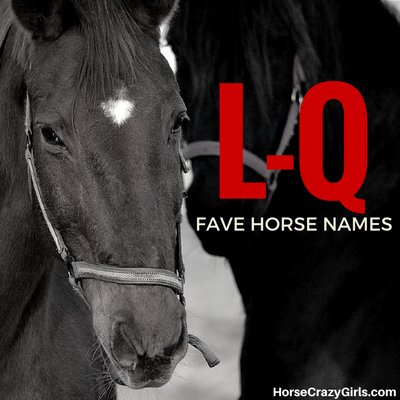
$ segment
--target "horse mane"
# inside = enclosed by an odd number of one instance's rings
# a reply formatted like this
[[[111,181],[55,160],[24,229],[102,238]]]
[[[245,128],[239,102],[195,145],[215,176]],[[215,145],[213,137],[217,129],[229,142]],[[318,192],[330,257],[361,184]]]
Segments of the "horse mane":
[[[8,1],[2,1],[4,2],[0,2],[0,15],[2,16],[2,20],[0,26],[0,48],[2,48],[6,39],[6,37],[8,33],[13,21],[13,17],[12,13],[11,8]]]
[[[69,0],[68,17],[72,24],[77,25],[85,39],[85,50],[78,78],[78,87],[84,90],[93,98],[104,97],[111,94],[116,82],[123,77],[129,75],[135,79],[135,72],[140,64],[148,64],[144,53],[140,39],[147,27],[142,24],[135,14],[135,9],[128,6],[125,0],[113,0],[111,4],[108,0]],[[14,43],[13,56],[26,71],[29,66],[29,50],[33,42],[31,35],[24,29],[18,26]],[[17,25],[8,1],[3,0],[1,7],[6,9],[4,14],[2,9],[2,21],[0,29],[0,38],[7,25]],[[6,24],[4,24],[4,15],[6,16]],[[159,39],[154,35],[154,40]]]
[[[184,80],[191,76],[191,87],[190,100],[196,100],[196,108],[201,104],[210,100],[210,81],[216,84],[229,81],[250,83],[253,95],[257,97],[260,110],[267,110],[274,100],[270,71],[273,63],[279,63],[279,46],[293,46],[300,59],[305,70],[308,86],[324,80],[345,80],[343,68],[347,61],[342,58],[348,56],[343,49],[343,36],[352,26],[355,31],[361,24],[364,31],[354,33],[359,43],[351,44],[370,54],[365,46],[374,45],[373,51],[392,46],[392,55],[394,50],[395,35],[387,35],[387,42],[376,45],[382,31],[397,29],[397,23],[380,0],[367,0],[360,2],[337,0],[221,0],[217,1],[207,0],[200,2],[188,0],[181,0],[181,4],[169,34],[170,43],[184,62],[189,75],[185,75]],[[379,32],[367,27],[367,23],[373,23],[374,12],[380,17],[385,14],[388,26],[375,27]],[[359,21],[346,20],[347,27],[340,26],[347,13]],[[377,60],[368,60],[365,64],[369,65]],[[367,39],[362,41],[362,35],[368,35]],[[272,43],[275,49],[270,50]]]
[[[292,0],[221,0],[217,1],[207,0],[200,2],[182,0],[169,33],[169,40],[176,53],[184,59],[193,75],[191,98],[195,98],[197,102],[206,102],[210,100],[210,78],[215,83],[230,81],[235,82],[246,82],[251,84],[253,93],[257,99],[260,110],[267,110],[274,98],[271,80],[271,64],[277,58],[270,50],[271,41],[280,40],[283,46],[288,45],[287,40],[294,41],[290,45],[295,47],[301,59],[307,61],[308,82],[314,82],[317,78],[319,59],[310,37],[299,5]]]

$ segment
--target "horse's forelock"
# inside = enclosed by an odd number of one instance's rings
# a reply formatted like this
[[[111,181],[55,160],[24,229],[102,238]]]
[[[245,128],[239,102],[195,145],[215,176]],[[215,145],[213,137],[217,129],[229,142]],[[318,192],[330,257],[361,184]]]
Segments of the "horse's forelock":
[[[72,15],[74,20],[69,23],[76,25],[84,36],[86,45],[82,59],[82,63],[78,78],[79,87],[93,99],[104,98],[114,91],[115,82],[126,76],[135,79],[135,72],[142,66],[147,65],[143,40],[145,32],[148,28],[143,25],[134,8],[130,7],[125,0],[115,0],[111,3],[106,0],[68,0],[73,9]],[[5,7],[9,16],[9,25],[16,25],[13,55],[15,59],[24,70],[28,69],[30,64],[29,55],[29,50],[33,42],[32,35],[17,24],[9,7]],[[158,41],[158,30],[153,30],[154,41]],[[0,29],[1,36],[5,26],[2,22]],[[6,6],[9,2],[3,2]]]
[[[114,0],[111,7],[108,0],[88,0],[84,2],[77,0],[71,0],[76,10],[79,21],[79,26],[83,33],[86,43],[86,47],[79,79],[85,89],[96,97],[103,98],[110,95],[114,88],[115,81],[122,77],[131,75],[134,80],[138,66],[146,62],[141,42],[143,35],[143,28],[139,24],[134,15],[123,0]]]

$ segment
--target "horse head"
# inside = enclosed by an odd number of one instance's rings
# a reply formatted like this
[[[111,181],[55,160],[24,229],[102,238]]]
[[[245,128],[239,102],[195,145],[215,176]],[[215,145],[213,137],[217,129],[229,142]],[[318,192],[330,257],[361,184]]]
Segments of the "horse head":
[[[265,160],[267,155],[277,154],[282,147],[296,146],[296,140],[286,140],[288,132],[294,133],[297,117],[293,118],[293,97],[298,103],[296,81],[304,83],[307,87],[317,80],[319,62],[302,13],[302,7],[293,0],[266,1],[256,0],[251,5],[236,1],[214,3],[209,1],[198,4],[188,1],[181,1],[179,15],[174,19],[169,35],[170,42],[177,57],[177,77],[182,89],[182,96],[188,107],[191,122],[185,130],[185,139],[189,144],[188,156],[197,153],[192,160],[193,181],[188,192],[187,209],[190,223],[196,229],[196,217],[243,217],[264,216],[268,201],[247,199],[227,200],[220,198],[219,163],[215,144],[219,142],[220,119],[219,88],[220,83],[243,83],[244,88],[243,105],[243,145],[251,157],[257,156],[257,168],[249,168],[245,161],[244,182],[263,182],[260,171],[266,171]],[[206,251],[213,254],[228,257],[250,239],[247,228],[245,233],[231,231],[221,232],[201,230],[197,233]],[[212,141],[215,145],[202,154],[190,144],[203,141]]]
[[[31,145],[41,193],[48,218],[60,234],[69,250],[71,259],[94,265],[110,265],[120,273],[125,267],[164,270],[174,274],[176,270],[178,242],[176,228],[179,221],[183,190],[179,149],[180,128],[187,112],[173,74],[159,50],[159,25],[174,11],[175,1],[71,0],[35,1],[13,0],[12,6],[19,25],[15,50],[16,56],[26,71],[27,110],[32,137]],[[92,312],[94,330],[104,351],[110,374],[116,382],[135,388],[162,386],[169,380],[177,364],[186,354],[188,339],[184,306],[172,288],[159,285],[126,285],[98,279],[83,279],[80,285]],[[54,253],[52,241],[41,214],[36,212],[37,224],[42,230],[42,237],[50,251]],[[39,211],[38,201],[33,197],[33,207]]]
[[[178,81],[182,86],[182,96],[188,106],[191,122],[185,130],[185,138],[188,143],[203,141],[219,142],[219,83],[244,83],[244,148],[260,159],[265,168],[265,155],[274,153],[278,147],[290,107],[294,59],[296,52],[295,44],[288,23],[288,17],[283,10],[287,2],[263,1],[255,1],[249,6],[237,1],[214,3],[208,1],[197,6],[189,1],[182,1],[179,16],[175,19],[170,32],[170,40],[178,60]],[[188,192],[187,206],[189,220],[194,228],[196,224],[196,217],[244,217],[260,215],[265,208],[265,201],[239,200],[221,200],[219,192],[219,157],[197,156],[192,161],[193,181]],[[232,232],[197,232],[206,251],[218,255],[227,256],[244,242],[243,234]],[[249,168],[244,168],[244,180],[248,182],[260,181],[260,176]],[[198,40],[193,40],[194,29],[198,30]],[[260,23],[254,23],[255,16]]]

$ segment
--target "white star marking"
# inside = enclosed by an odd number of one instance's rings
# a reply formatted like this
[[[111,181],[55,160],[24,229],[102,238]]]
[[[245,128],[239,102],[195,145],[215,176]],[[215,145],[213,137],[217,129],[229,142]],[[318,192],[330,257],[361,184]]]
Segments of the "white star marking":
[[[125,90],[121,90],[115,98],[111,98],[106,101],[101,103],[102,108],[106,117],[110,118],[114,124],[120,126],[128,120],[131,116],[135,108],[135,104],[131,101],[124,98]]]

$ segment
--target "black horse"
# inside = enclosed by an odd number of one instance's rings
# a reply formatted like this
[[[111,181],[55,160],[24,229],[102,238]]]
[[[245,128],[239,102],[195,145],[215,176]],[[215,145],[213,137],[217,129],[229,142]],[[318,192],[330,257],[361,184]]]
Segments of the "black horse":
[[[386,5],[378,0],[306,0],[198,1],[185,0],[170,30],[170,40],[178,60],[178,81],[192,121],[186,132],[186,141],[219,140],[219,82],[244,82],[244,147],[261,158],[277,152],[291,103],[294,61],[297,54],[305,74],[305,91],[315,84],[329,80],[341,80],[354,85],[363,95],[368,109],[369,129],[369,164],[367,178],[358,196],[366,199],[367,217],[393,217],[393,229],[389,232],[342,231],[294,232],[197,232],[206,251],[226,257],[230,263],[243,299],[247,317],[241,361],[242,399],[252,399],[273,397],[273,388],[341,388],[345,386],[400,389],[400,325],[397,320],[400,302],[398,265],[400,184],[400,61],[396,54],[400,37],[400,26]],[[189,220],[194,228],[198,217],[264,216],[269,217],[354,217],[339,203],[318,201],[306,191],[296,165],[294,172],[281,172],[278,188],[266,213],[264,200],[219,200],[219,158],[206,156],[191,160],[194,177],[187,202]],[[324,168],[327,179],[333,181],[339,180],[343,172],[343,110],[332,101],[325,107]],[[298,159],[298,133],[285,151]],[[261,180],[251,169],[245,168],[245,181]]]
[[[155,268],[157,282],[168,277],[177,284],[175,270],[180,251],[178,230],[182,193],[181,158],[179,152],[180,127],[186,112],[174,75],[159,50],[159,26],[175,7],[174,1],[72,0],[36,1],[0,0],[0,386],[1,398],[10,400],[35,399],[115,399],[115,381],[133,388],[160,386],[168,381],[177,364],[186,353],[188,339],[184,306],[169,284],[165,286],[122,285],[102,279],[99,265],[116,279],[137,267],[150,279]],[[59,245],[63,237],[70,254],[61,252],[69,267],[74,265],[88,277],[77,286],[90,306],[90,310],[69,285],[66,267],[56,252],[51,234]],[[35,155],[28,175],[26,156]],[[92,263],[87,265],[74,264],[72,260]]]

